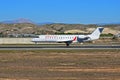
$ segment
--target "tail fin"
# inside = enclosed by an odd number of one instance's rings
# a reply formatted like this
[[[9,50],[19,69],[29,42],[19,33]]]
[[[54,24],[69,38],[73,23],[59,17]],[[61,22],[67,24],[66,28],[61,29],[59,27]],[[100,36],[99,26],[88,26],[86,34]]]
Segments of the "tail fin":
[[[102,32],[104,28],[103,27],[99,27],[94,31],[93,32],[90,36],[92,40],[99,39],[100,35]]]

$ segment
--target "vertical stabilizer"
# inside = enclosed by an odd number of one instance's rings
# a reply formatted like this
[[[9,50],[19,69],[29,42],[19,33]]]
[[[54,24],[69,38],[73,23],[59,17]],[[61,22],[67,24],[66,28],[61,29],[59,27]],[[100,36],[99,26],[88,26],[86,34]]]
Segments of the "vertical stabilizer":
[[[104,28],[102,27],[98,27],[97,30],[96,28],[94,32],[93,30],[93,32],[90,36],[92,40],[99,39],[100,35],[102,32]]]

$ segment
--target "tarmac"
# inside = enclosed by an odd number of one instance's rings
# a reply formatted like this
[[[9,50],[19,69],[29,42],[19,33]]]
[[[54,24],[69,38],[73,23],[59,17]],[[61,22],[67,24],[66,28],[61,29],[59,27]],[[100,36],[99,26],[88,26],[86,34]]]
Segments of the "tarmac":
[[[86,49],[120,49],[120,45],[84,45],[80,46],[82,45],[78,46],[73,45],[66,47],[68,46],[62,45],[0,45],[0,50],[58,50],[56,49],[61,50],[73,50]]]

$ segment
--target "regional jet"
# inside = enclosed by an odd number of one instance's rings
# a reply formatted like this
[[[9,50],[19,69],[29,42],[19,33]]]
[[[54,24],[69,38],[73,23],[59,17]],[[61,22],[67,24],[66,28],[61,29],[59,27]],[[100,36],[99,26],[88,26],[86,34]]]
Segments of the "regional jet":
[[[98,27],[98,28],[94,30],[91,34],[87,35],[39,35],[38,38],[34,38],[33,37],[32,42],[38,43],[39,42],[52,42],[63,43],[67,44],[65,45],[68,46],[72,43],[78,42],[79,43],[85,42],[88,41],[92,41],[98,39],[99,39],[100,35],[102,32],[104,28],[102,27]]]

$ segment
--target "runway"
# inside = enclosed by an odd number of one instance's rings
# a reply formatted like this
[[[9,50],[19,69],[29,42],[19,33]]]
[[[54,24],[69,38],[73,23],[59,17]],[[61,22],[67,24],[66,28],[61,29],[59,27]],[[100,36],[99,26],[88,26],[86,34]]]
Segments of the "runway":
[[[68,49],[69,51],[69,49],[73,50],[86,49],[120,49],[120,45],[83,45],[81,46],[82,45],[78,46],[73,45],[75,46],[72,45],[68,47],[67,47],[63,45],[0,45],[0,50],[48,50],[46,49],[51,50],[56,50],[54,49],[58,50],[56,49],[60,50],[64,50]]]

